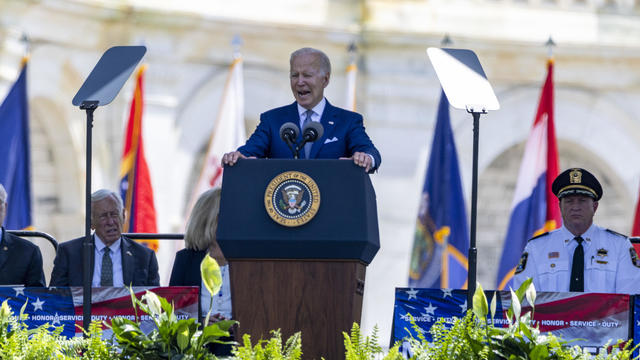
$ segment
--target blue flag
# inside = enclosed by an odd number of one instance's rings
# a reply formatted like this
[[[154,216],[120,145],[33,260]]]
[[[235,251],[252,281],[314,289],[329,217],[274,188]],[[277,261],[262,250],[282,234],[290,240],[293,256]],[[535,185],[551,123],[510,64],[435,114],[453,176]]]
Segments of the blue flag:
[[[410,287],[463,289],[467,287],[467,273],[468,269],[467,256],[469,245],[469,237],[467,219],[455,143],[450,123],[449,104],[443,91],[439,105],[431,152],[418,214],[412,254],[409,281]]]
[[[29,127],[28,120],[28,105],[26,83],[27,64],[25,62],[18,79],[9,91],[4,101],[0,107],[0,181],[6,189],[8,196],[7,201],[8,207],[4,225],[8,229],[24,229],[32,226],[31,209],[31,188]]]

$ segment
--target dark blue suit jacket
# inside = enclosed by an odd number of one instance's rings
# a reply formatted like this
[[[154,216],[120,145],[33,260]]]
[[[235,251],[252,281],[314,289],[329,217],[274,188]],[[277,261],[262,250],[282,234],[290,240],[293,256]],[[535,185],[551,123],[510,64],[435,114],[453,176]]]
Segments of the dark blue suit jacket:
[[[130,239],[122,236],[121,246],[123,278],[125,286],[159,286],[159,276],[157,260],[154,251]],[[52,272],[49,286],[83,286],[83,245],[84,237],[62,243],[59,245]],[[91,277],[93,277],[95,251],[93,251],[91,261]],[[91,240],[96,241],[93,235]]]
[[[381,164],[381,156],[366,133],[363,124],[363,118],[360,114],[339,108],[332,105],[327,101],[320,121],[324,128],[324,135],[313,144],[310,154],[310,159],[336,159],[340,157],[350,157],[356,152],[364,152],[372,155],[375,160],[375,168],[370,171],[374,172]],[[244,145],[237,150],[246,156],[254,156],[260,158],[293,158],[293,154],[286,144],[280,137],[279,132],[280,128],[284,123],[289,122],[299,125],[299,116],[296,102],[289,105],[273,109],[261,114],[260,122],[254,132]],[[301,133],[296,141],[300,143],[302,139]]]
[[[28,287],[42,287],[46,286],[43,268],[43,262],[41,253],[38,247],[29,241],[3,231],[2,232],[2,240],[0,243],[0,285],[22,285]]]
[[[202,261],[208,252],[204,250],[182,249],[176,253],[176,255],[170,278],[169,286],[201,286],[202,281],[200,267]]]

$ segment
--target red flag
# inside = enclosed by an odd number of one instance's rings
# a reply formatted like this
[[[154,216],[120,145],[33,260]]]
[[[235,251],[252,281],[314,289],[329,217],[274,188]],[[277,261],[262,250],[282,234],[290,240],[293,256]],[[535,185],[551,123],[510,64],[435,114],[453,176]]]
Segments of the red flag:
[[[128,218],[124,225],[124,232],[149,233],[157,233],[156,214],[154,205],[153,192],[148,168],[144,154],[142,130],[143,98],[143,76],[146,66],[142,66],[137,73],[136,86],[131,104],[130,116],[128,121],[122,158],[121,171],[121,194]],[[140,242],[157,252],[158,246],[158,240],[140,240]]]
[[[634,218],[632,229],[631,236],[636,237],[640,236],[640,193],[639,196],[638,201],[637,203]]]
[[[543,87],[537,112],[535,122],[541,121],[546,114],[547,120],[547,160],[546,183],[546,218],[544,231],[548,231],[561,227],[561,218],[558,200],[552,191],[552,184],[559,173],[559,163],[555,131],[554,108],[553,59],[549,59],[547,63],[547,77]]]
[[[497,277],[496,287],[500,290],[509,288],[519,259],[528,239],[539,234],[558,228],[561,224],[561,217],[559,209],[558,200],[552,192],[551,187],[553,180],[558,176],[558,158],[554,122],[553,67],[553,59],[547,62],[547,76],[543,86],[535,119],[525,150],[518,177],[507,234],[505,240]]]

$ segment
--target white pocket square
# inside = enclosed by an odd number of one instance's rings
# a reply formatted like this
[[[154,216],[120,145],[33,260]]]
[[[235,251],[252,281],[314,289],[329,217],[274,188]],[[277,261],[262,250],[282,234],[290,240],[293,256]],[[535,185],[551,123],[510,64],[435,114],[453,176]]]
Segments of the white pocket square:
[[[330,139],[326,139],[324,143],[325,144],[327,144],[333,142],[338,141],[338,138],[336,137],[334,137]]]

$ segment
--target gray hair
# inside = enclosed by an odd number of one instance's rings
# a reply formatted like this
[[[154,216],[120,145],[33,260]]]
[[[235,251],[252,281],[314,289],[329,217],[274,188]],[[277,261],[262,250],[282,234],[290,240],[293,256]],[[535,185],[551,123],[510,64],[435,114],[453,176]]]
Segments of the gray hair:
[[[119,214],[122,214],[124,207],[123,203],[119,195],[113,191],[106,189],[101,189],[96,191],[91,194],[91,204],[92,210],[95,203],[104,199],[110,198],[116,202]],[[93,211],[92,216],[93,218]]]
[[[291,53],[290,60],[290,64],[292,64],[295,57],[302,55],[308,55],[308,54],[316,56],[319,61],[320,65],[320,70],[325,74],[331,74],[331,66],[330,61],[328,57],[325,53],[320,50],[308,47],[306,47],[297,50]]]
[[[7,195],[8,195],[3,185],[1,183],[0,185],[0,204],[5,203],[7,199]]]
[[[201,194],[194,206],[192,210],[188,221],[186,227],[184,239],[186,248],[196,250],[208,250],[216,241],[216,234],[221,196],[221,188],[218,187],[208,190]]]

